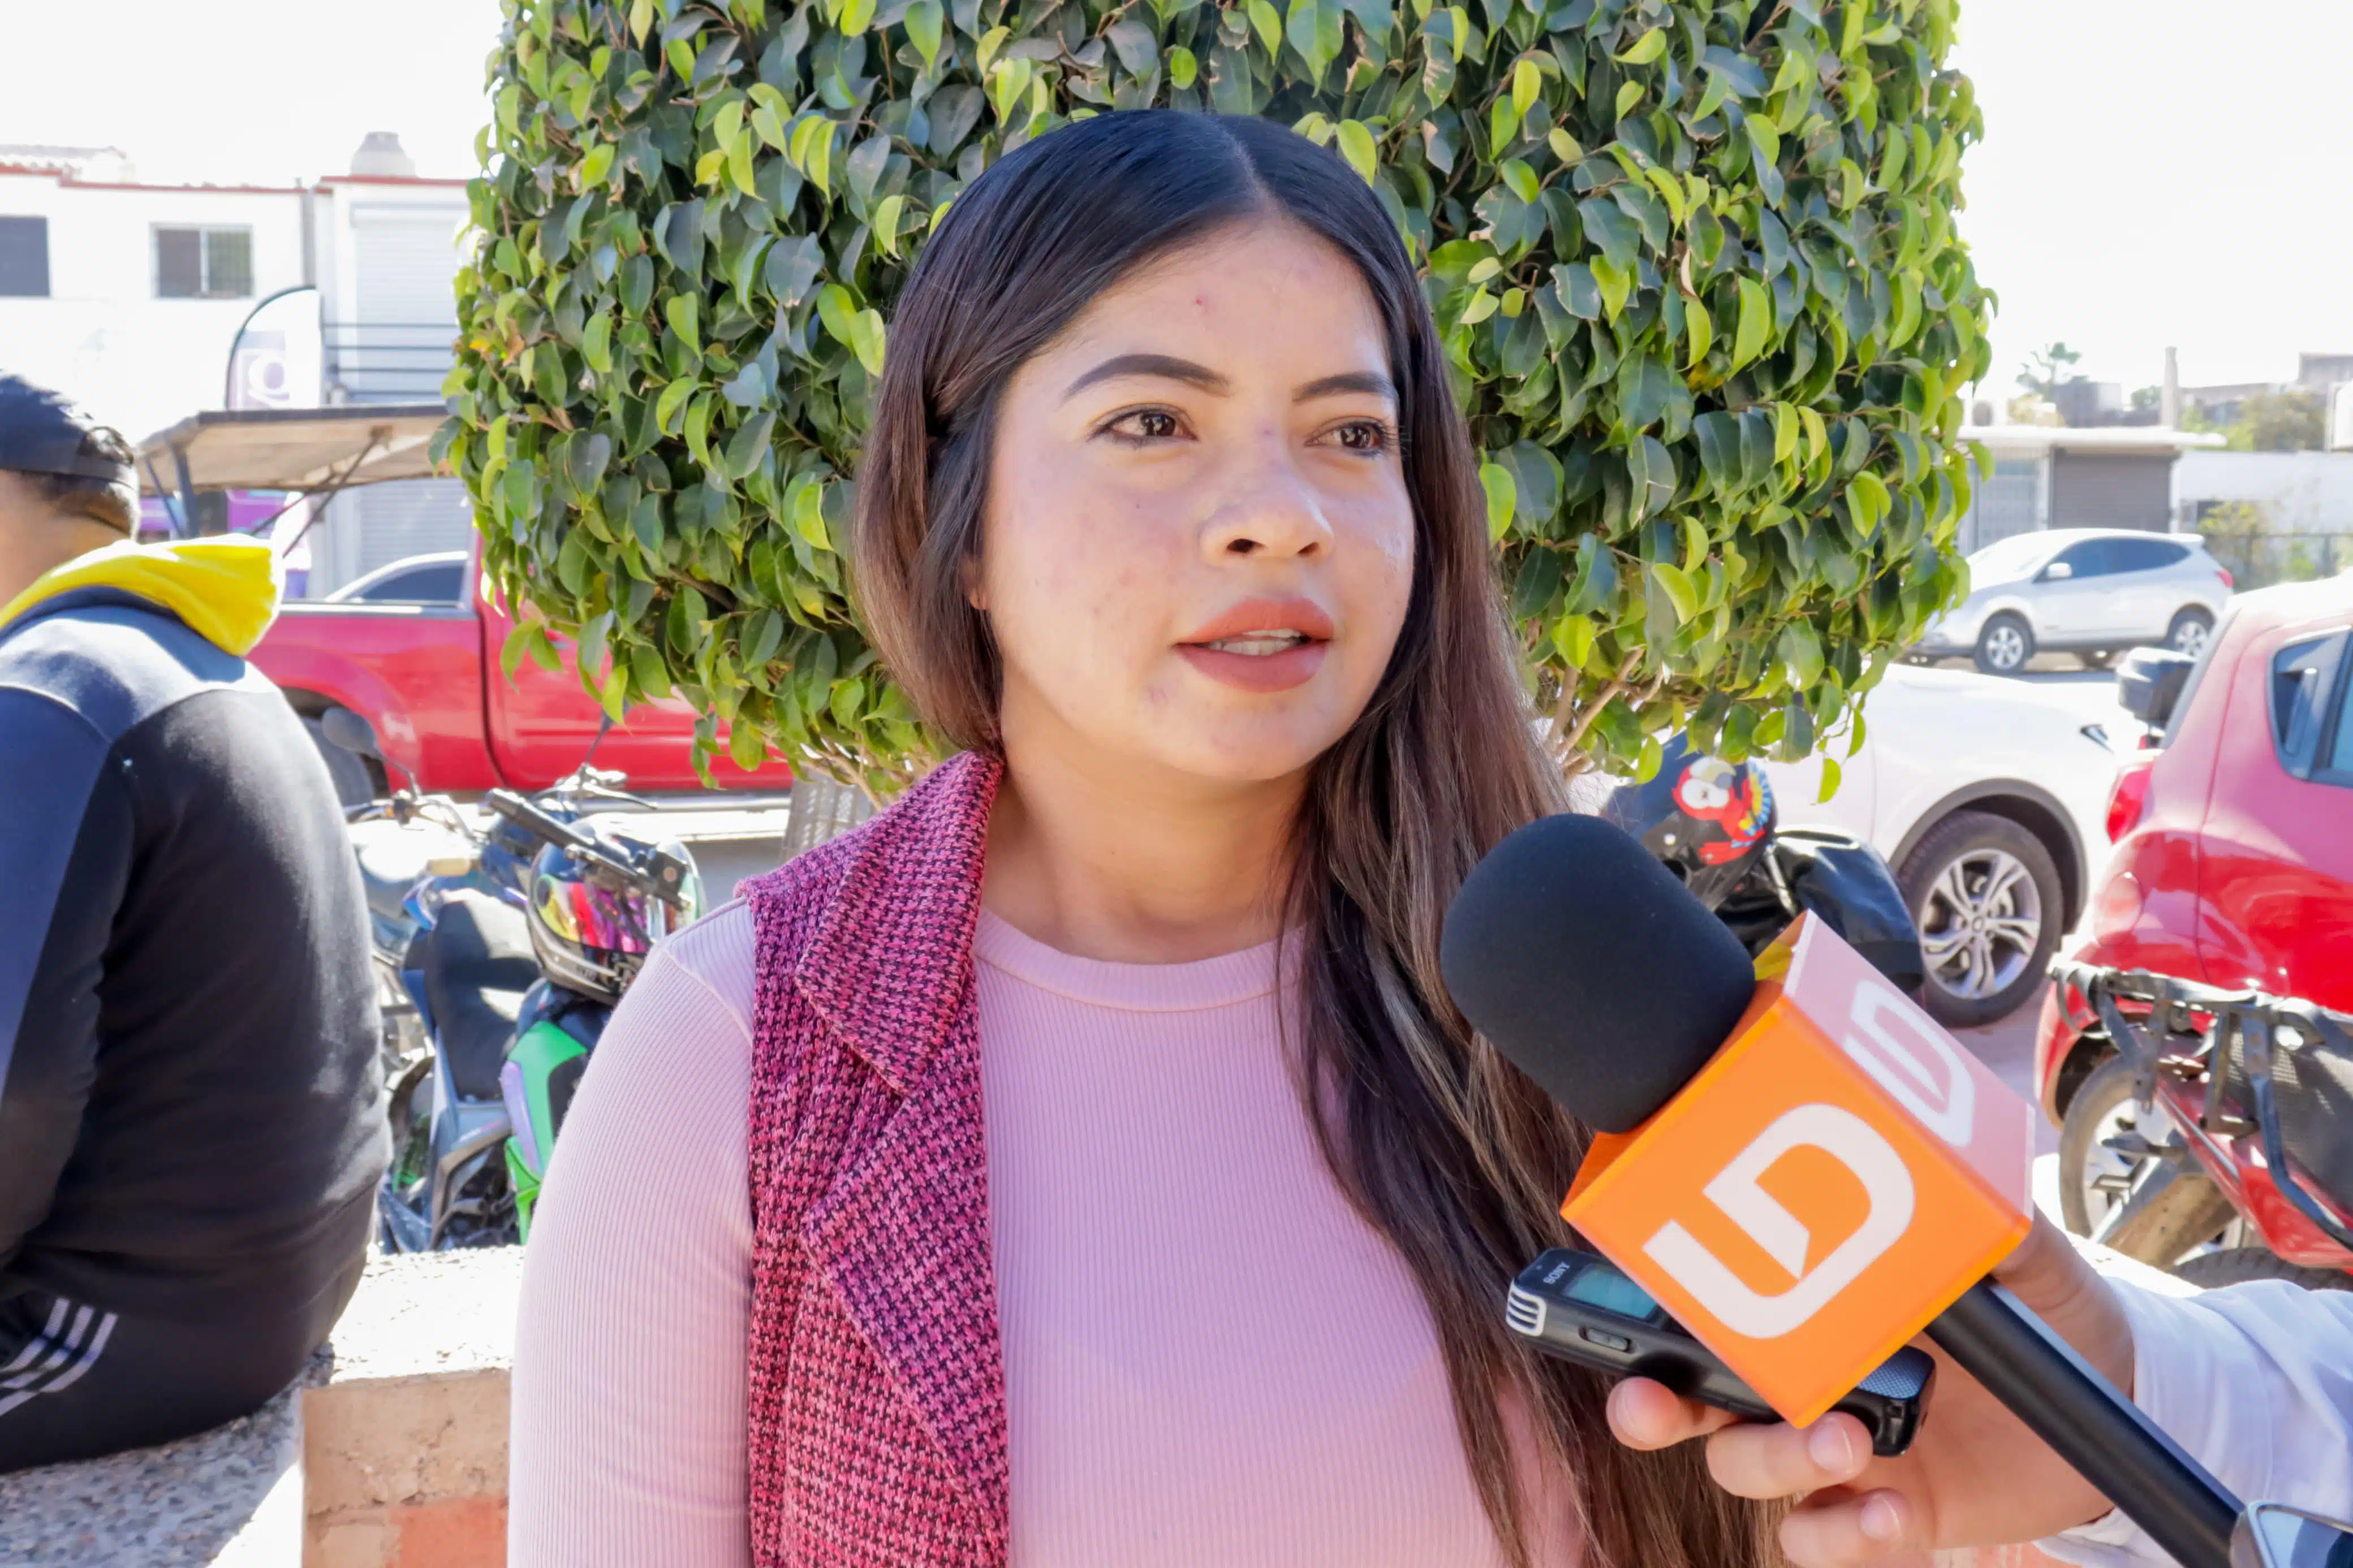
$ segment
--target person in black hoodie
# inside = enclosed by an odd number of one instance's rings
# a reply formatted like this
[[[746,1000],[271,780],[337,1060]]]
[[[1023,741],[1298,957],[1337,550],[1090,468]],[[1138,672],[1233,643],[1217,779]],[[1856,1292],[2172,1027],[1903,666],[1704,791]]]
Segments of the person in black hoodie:
[[[363,1266],[388,1149],[362,886],[324,765],[281,694],[243,658],[275,616],[282,574],[267,545],[234,538],[138,545],[134,471],[127,445],[54,395],[0,375],[0,1472],[185,1436],[254,1410],[295,1376],[348,1302]]]

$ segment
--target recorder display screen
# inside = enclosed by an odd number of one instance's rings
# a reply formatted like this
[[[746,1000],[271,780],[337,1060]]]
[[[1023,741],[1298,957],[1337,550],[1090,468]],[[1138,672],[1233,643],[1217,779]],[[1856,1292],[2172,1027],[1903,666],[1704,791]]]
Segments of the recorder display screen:
[[[1655,1321],[1662,1314],[1658,1304],[1645,1290],[1611,1267],[1588,1267],[1580,1270],[1570,1283],[1566,1295],[1569,1300],[1639,1321]]]

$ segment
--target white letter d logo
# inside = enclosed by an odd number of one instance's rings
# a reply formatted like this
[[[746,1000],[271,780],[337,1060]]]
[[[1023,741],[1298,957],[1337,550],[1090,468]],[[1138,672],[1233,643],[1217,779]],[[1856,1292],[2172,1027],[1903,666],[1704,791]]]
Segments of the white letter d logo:
[[[1901,1156],[1883,1136],[1853,1113],[1834,1105],[1813,1102],[1785,1112],[1731,1160],[1704,1190],[1706,1196],[1794,1278],[1792,1287],[1776,1294],[1760,1293],[1740,1279],[1679,1222],[1668,1221],[1644,1245],[1644,1251],[1727,1329],[1751,1339],[1767,1340],[1785,1335],[1807,1321],[1904,1236],[1915,1211],[1915,1186]],[[1806,1267],[1811,1235],[1799,1220],[1758,1184],[1758,1178],[1783,1155],[1802,1145],[1831,1154],[1862,1182],[1871,1206],[1861,1226],[1810,1270]]]

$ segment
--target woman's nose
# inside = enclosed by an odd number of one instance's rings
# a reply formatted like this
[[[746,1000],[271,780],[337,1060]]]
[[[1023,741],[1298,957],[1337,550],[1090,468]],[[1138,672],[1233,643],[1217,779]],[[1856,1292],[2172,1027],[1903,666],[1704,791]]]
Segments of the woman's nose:
[[[1203,533],[1203,553],[1214,563],[1240,555],[1314,561],[1329,553],[1334,534],[1318,495],[1293,465],[1279,457],[1255,466],[1248,474],[1237,476],[1235,487],[1209,521]]]

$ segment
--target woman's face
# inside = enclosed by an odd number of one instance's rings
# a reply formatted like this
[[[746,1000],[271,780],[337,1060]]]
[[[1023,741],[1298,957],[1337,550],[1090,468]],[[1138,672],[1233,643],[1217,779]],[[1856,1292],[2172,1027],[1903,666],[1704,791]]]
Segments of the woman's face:
[[[1301,771],[1353,724],[1380,679],[1404,617],[1413,568],[1413,522],[1397,442],[1398,404],[1378,314],[1356,269],[1325,241],[1288,222],[1268,221],[1221,231],[1134,273],[1094,301],[1012,378],[1000,403],[975,600],[988,616],[1006,668],[1001,722],[1016,762],[1054,755],[1229,783],[1276,780]]]

